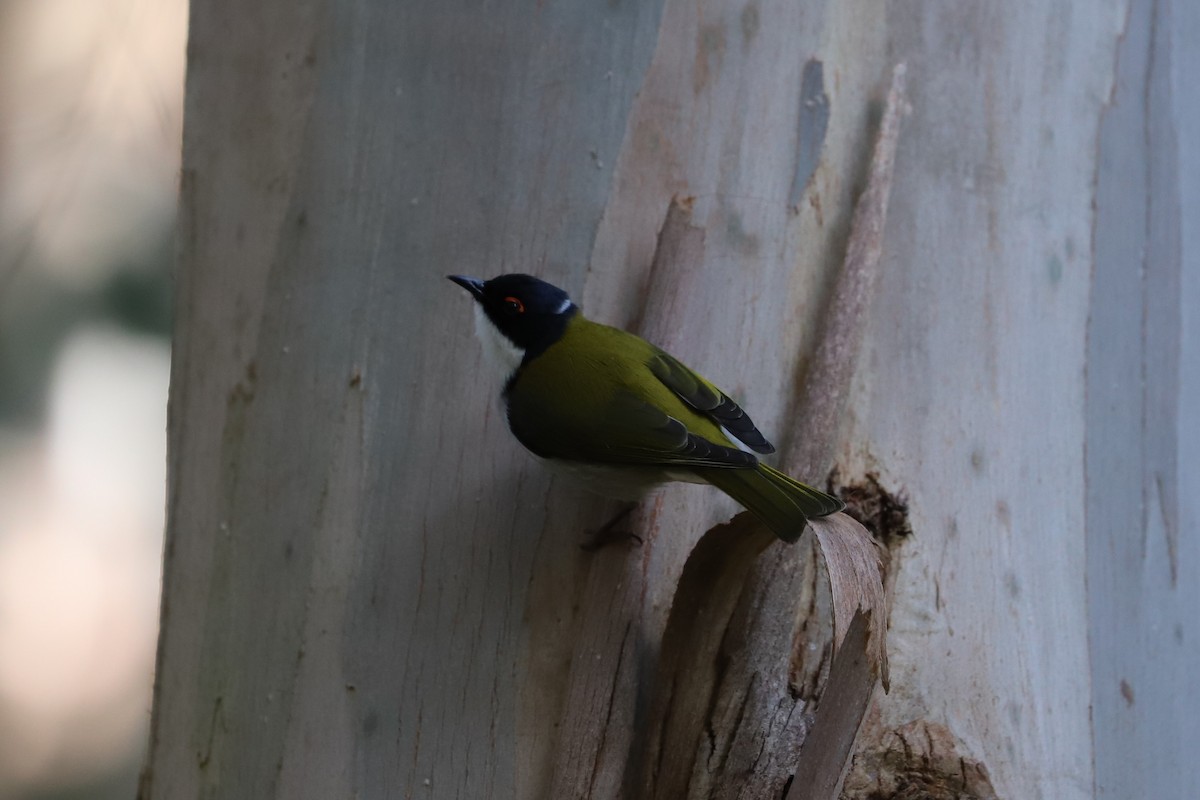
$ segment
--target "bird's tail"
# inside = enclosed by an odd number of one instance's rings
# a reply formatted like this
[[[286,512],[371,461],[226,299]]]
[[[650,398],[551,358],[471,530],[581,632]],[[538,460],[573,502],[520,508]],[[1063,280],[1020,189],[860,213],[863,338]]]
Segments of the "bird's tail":
[[[707,468],[695,469],[701,478],[720,489],[754,514],[785,542],[795,542],[801,535],[809,518],[825,516],[844,509],[844,503],[832,496],[801,483],[762,463],[753,469]]]

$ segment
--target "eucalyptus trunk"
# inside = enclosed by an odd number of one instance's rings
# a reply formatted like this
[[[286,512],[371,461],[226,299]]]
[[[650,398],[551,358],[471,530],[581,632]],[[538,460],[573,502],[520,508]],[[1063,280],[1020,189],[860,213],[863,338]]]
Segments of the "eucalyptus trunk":
[[[169,504],[160,649],[143,798],[667,798],[1192,796],[1198,794],[1200,725],[1184,664],[1200,662],[1197,522],[1200,448],[1196,269],[1200,190],[1200,108],[1200,6],[1167,0],[964,2],[790,0],[494,3],[193,0],[191,15],[169,444]],[[567,289],[591,318],[640,332],[740,399],[803,480],[822,483],[830,469],[883,540],[890,611],[874,608],[869,623],[889,629],[890,695],[876,691],[862,614],[833,654],[837,548],[855,539],[844,519],[791,547],[769,541],[723,494],[701,486],[670,486],[632,516],[643,544],[583,552],[579,543],[618,508],[547,475],[510,436],[472,332],[470,302],[443,275],[533,272]],[[850,222],[868,178],[893,64],[907,61],[909,115],[902,125],[878,277],[845,289],[868,222]]]

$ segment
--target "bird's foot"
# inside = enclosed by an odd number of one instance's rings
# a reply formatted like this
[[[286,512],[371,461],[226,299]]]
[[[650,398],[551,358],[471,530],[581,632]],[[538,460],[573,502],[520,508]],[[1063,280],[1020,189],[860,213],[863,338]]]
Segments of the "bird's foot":
[[[637,507],[638,503],[630,503],[598,530],[587,533],[580,547],[586,551],[593,552],[609,545],[631,540],[640,546],[644,543],[641,537],[625,526],[623,524]]]

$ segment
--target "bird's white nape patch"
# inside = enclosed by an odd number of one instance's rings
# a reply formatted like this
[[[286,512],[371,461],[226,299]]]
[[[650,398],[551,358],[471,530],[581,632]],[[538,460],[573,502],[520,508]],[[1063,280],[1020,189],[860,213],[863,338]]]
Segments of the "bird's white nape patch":
[[[478,302],[474,305],[475,328],[476,334],[482,344],[486,360],[499,370],[505,380],[515,372],[524,358],[524,350],[518,347],[510,340],[494,325]]]
[[[554,313],[557,314],[562,314],[566,312],[571,306],[572,302],[569,297],[566,297],[559,306]]]

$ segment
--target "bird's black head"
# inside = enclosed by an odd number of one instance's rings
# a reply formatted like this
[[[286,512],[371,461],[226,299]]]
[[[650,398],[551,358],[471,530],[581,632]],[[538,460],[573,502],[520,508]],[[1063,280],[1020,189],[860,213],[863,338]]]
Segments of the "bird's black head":
[[[471,293],[477,304],[477,332],[485,342],[497,348],[511,347],[513,351],[503,355],[502,360],[506,365],[515,357],[518,361],[534,357],[561,337],[570,319],[578,310],[566,292],[538,278],[523,274],[507,274],[486,281],[455,275],[447,277]],[[480,325],[485,320],[505,341],[496,342],[488,341],[493,332]]]

